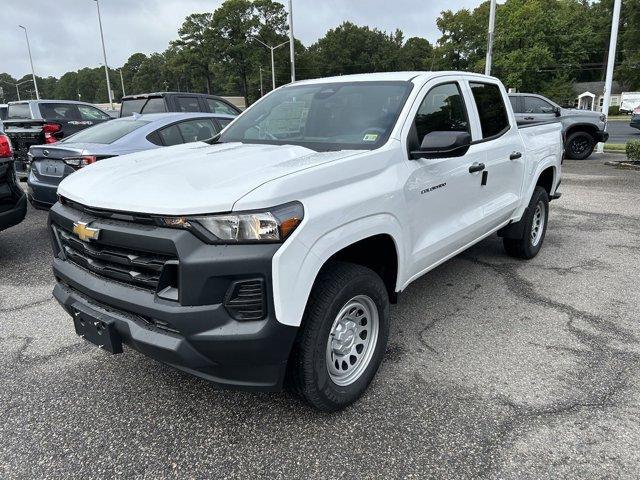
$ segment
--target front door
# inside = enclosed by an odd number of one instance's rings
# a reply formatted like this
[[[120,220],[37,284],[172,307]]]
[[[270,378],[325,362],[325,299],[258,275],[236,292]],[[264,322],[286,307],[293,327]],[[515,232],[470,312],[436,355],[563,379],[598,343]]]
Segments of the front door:
[[[411,258],[408,277],[412,278],[435,265],[466,245],[472,236],[471,232],[477,231],[483,215],[482,190],[482,172],[469,172],[470,166],[484,162],[485,151],[477,145],[472,145],[465,155],[445,158],[431,159],[420,158],[408,161],[410,173],[404,189],[405,200],[408,207],[409,231]],[[435,131],[463,131],[473,134],[469,119],[468,106],[471,100],[460,82],[452,78],[449,82],[441,78],[437,84],[431,83],[424,88],[425,94],[420,99],[411,124],[406,139],[408,150],[416,150],[428,133]]]

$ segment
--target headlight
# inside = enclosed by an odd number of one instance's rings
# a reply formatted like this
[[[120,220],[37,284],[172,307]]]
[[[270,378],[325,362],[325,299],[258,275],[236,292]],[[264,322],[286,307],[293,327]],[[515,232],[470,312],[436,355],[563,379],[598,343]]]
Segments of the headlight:
[[[209,243],[243,243],[266,242],[283,242],[297,227],[301,223],[304,216],[304,210],[302,204],[298,202],[293,202],[266,210],[220,214],[201,216],[175,217],[164,217],[159,219],[160,224],[167,227],[188,229]]]
[[[607,118],[605,114],[602,114],[600,117],[600,121],[605,122]]]

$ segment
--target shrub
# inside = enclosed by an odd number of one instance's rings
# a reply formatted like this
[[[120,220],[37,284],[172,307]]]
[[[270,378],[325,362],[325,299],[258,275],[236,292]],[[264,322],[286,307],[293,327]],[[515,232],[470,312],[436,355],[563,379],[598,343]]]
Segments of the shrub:
[[[620,115],[620,107],[618,106],[613,106],[609,107],[608,115],[611,116],[616,116]]]
[[[629,140],[626,145],[626,152],[627,158],[631,161],[640,163],[640,140]]]

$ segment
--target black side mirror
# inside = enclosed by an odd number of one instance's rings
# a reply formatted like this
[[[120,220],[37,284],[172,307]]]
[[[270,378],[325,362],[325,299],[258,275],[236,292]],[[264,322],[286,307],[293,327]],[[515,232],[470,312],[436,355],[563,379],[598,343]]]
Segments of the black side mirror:
[[[555,106],[554,111],[556,117],[560,117],[561,115],[561,109],[560,107],[556,107]]]
[[[434,131],[426,135],[423,140],[419,150],[410,152],[411,159],[428,158],[442,158],[462,156],[466,153],[470,146],[472,141],[471,136],[468,132],[454,131]]]

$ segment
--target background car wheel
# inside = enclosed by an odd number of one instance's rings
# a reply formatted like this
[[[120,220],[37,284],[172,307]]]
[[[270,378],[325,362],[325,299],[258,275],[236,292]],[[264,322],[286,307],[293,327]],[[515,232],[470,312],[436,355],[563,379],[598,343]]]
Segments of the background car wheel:
[[[581,160],[588,158],[593,152],[595,145],[595,140],[589,133],[583,132],[575,132],[568,137],[565,148],[566,152],[566,157],[570,159]]]
[[[524,233],[523,238],[519,239],[503,238],[504,248],[509,255],[517,258],[526,259],[530,259],[536,256],[540,250],[545,236],[548,222],[549,202],[547,193],[545,189],[541,187],[536,187],[529,204],[521,221],[525,222]]]
[[[340,262],[331,262],[320,272],[311,294],[289,364],[289,386],[316,408],[326,411],[335,411],[344,408],[362,396],[378,370],[386,348],[389,326],[389,301],[387,291],[380,277],[373,271],[363,266]]]

